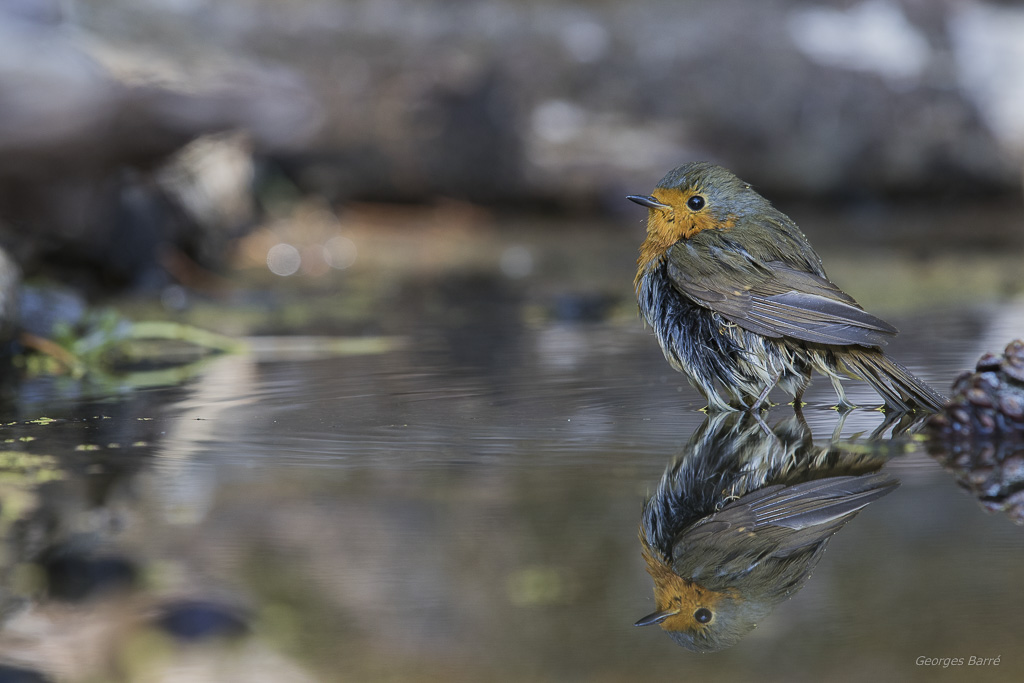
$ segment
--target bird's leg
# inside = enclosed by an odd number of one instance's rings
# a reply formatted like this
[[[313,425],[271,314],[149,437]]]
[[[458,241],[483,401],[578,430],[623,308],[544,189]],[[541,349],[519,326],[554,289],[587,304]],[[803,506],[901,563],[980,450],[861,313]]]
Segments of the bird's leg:
[[[849,407],[845,410],[840,411],[839,419],[833,431],[831,441],[833,442],[838,441],[841,437],[842,430],[845,424],[845,423],[850,411]]]
[[[800,427],[801,432],[809,434],[811,433],[811,429],[807,422],[805,417],[798,406],[794,414],[797,423]]]
[[[885,416],[882,423],[871,434],[872,439],[882,438],[887,429],[892,428],[889,438],[900,436],[904,433],[917,422],[914,413],[890,408],[882,412]]]
[[[799,383],[794,385],[796,389],[788,389],[783,383],[783,387],[793,392],[794,399],[791,403],[798,413],[805,404],[802,399],[804,393],[810,384],[812,372],[812,367],[805,367],[799,374]]]
[[[765,400],[770,392],[778,382],[781,377],[781,373],[775,376],[772,382],[767,383],[765,388],[750,407],[749,410],[756,411],[761,409],[761,405]]]
[[[796,412],[799,413],[801,412],[803,406],[806,405],[802,400],[803,394],[806,388],[806,385],[802,385],[794,394],[794,399],[792,403]]]
[[[838,397],[836,408],[840,413],[844,413],[856,407],[856,405],[848,401],[840,379],[834,375],[829,378]]]
[[[778,440],[778,437],[772,431],[764,421],[760,415],[761,414],[754,412],[752,415],[756,422],[758,426],[767,437],[772,438]]]

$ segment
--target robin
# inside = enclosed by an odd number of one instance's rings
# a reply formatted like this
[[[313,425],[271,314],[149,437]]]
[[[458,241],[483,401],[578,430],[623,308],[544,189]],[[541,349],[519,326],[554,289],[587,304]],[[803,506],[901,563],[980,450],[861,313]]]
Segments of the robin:
[[[640,248],[635,286],[642,316],[654,329],[666,359],[705,395],[710,410],[759,409],[777,385],[793,396],[797,407],[814,370],[828,377],[836,390],[839,408],[850,408],[841,383],[842,377],[864,380],[879,393],[888,409],[939,411],[947,400],[880,350],[897,331],[893,326],[864,311],[857,302],[828,279],[821,260],[795,223],[730,171],[708,162],[693,162],[669,171],[650,196],[632,195],[627,198],[649,209],[647,236]]]
[[[736,421],[734,414],[717,413],[691,439],[682,457],[667,468],[654,494],[645,503],[638,531],[647,571],[654,580],[655,611],[636,622],[637,627],[658,624],[677,643],[695,652],[713,652],[732,646],[783,601],[799,590],[816,566],[832,536],[868,504],[892,492],[900,483],[890,475],[874,473],[885,461],[878,456],[851,453],[836,447],[816,448],[805,424],[784,423],[770,432],[759,419],[748,414]]]

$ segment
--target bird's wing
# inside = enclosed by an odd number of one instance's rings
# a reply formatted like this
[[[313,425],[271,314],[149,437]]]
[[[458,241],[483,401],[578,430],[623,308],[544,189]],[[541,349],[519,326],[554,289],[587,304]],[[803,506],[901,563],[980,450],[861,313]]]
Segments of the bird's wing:
[[[775,338],[784,336],[822,344],[880,346],[886,344],[886,337],[896,334],[896,328],[863,310],[853,298],[843,292],[826,278],[776,260],[760,263],[741,248],[697,247],[688,242],[680,242],[669,249],[666,267],[667,274],[678,290],[701,305],[717,312],[730,321],[749,331]]]
[[[674,555],[698,554],[702,548],[745,547],[748,562],[752,555],[782,557],[826,539],[840,528],[865,506],[893,491],[900,483],[889,474],[866,474],[858,476],[840,476],[805,482],[791,486],[773,485],[739,498],[682,533],[674,546]]]

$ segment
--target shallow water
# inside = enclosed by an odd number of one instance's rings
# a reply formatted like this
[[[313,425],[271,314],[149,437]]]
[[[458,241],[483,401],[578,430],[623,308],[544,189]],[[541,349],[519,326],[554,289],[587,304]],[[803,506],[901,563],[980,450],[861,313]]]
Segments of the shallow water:
[[[988,513],[906,433],[872,446],[869,436],[885,419],[868,387],[852,384],[850,398],[866,405],[840,419],[828,381],[814,381],[803,414],[817,444],[827,444],[834,435],[880,457],[902,487],[866,508],[836,535],[807,584],[732,649],[706,656],[684,651],[655,627],[635,628],[632,622],[653,610],[652,585],[641,558],[637,530],[643,501],[704,420],[701,399],[664,361],[650,332],[631,316],[588,322],[521,314],[527,304],[514,298],[483,315],[396,326],[398,345],[384,352],[335,356],[256,342],[251,353],[219,357],[184,385],[89,398],[45,391],[23,395],[2,429],[13,458],[1,483],[5,623],[0,635],[0,661],[64,680],[289,681],[394,680],[625,681],[655,679],[865,680],[1020,680],[1024,675],[1021,629],[1024,532],[1005,515]],[[985,350],[1000,350],[1023,326],[1020,305],[939,306],[885,316],[904,331],[889,351],[925,379],[944,389]],[[779,404],[763,416],[769,427],[791,418],[794,408]],[[998,665],[969,666],[970,657],[999,657]],[[955,660],[927,666],[919,657]]]

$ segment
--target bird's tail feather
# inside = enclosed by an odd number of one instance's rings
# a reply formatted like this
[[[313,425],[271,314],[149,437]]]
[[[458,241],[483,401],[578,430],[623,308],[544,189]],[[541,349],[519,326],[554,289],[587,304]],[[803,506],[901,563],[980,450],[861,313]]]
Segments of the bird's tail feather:
[[[939,412],[948,400],[910,372],[909,370],[880,351],[874,350],[851,350],[842,356],[842,361],[849,372],[870,384],[884,399],[887,407],[905,411],[919,408]]]

